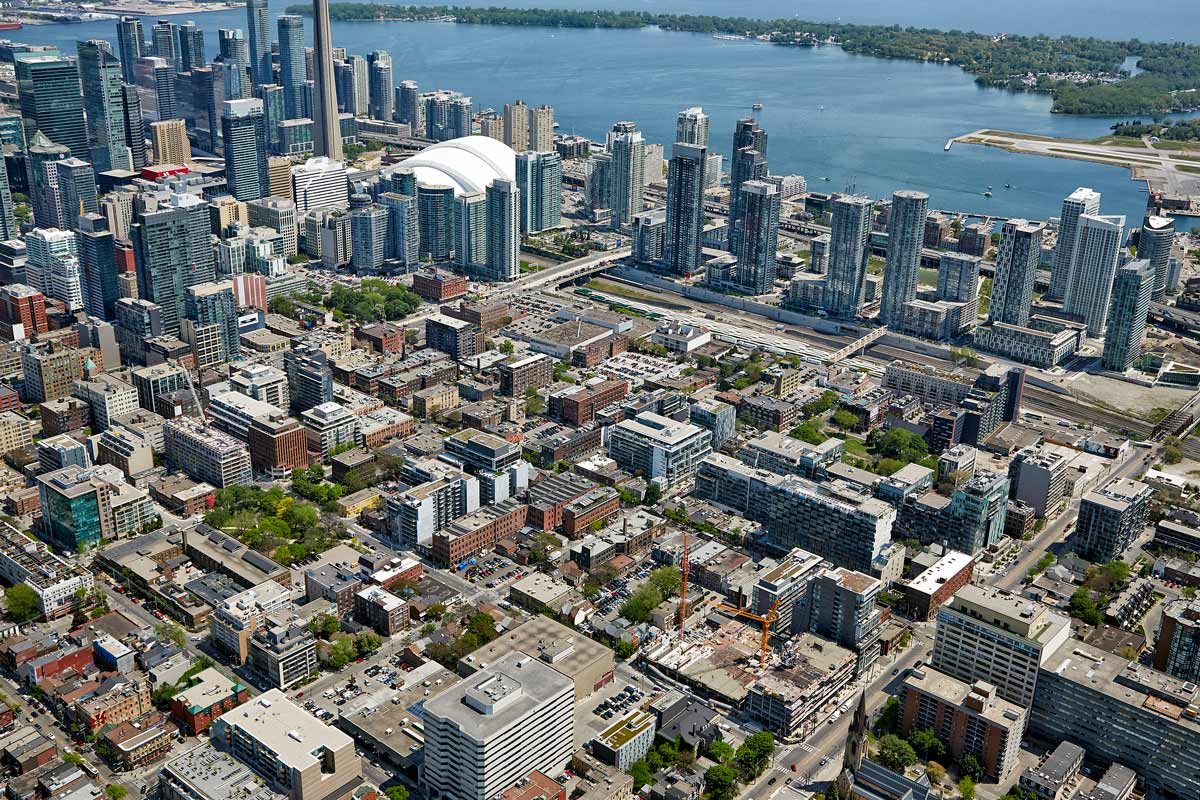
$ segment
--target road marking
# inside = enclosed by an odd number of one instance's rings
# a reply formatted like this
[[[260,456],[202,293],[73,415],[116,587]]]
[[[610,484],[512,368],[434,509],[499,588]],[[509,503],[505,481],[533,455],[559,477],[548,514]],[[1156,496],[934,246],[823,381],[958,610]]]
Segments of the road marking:
[[[811,745],[806,742],[803,742],[796,746],[802,750],[809,753],[815,752],[815,747]]]

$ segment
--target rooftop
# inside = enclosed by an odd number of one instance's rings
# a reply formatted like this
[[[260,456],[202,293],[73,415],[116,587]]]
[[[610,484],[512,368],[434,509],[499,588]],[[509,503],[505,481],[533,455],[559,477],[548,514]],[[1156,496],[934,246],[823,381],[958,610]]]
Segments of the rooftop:
[[[231,695],[236,693],[245,687],[230,680],[215,668],[209,667],[196,674],[191,680],[191,685],[177,694],[175,698],[193,711],[209,708],[219,703]]]
[[[700,433],[704,429],[692,424],[678,421],[649,412],[643,412],[633,419],[624,420],[615,427],[642,437],[650,439],[659,444],[669,446],[681,443]]]
[[[932,566],[924,570],[910,581],[908,585],[912,590],[926,594],[931,594],[973,562],[973,556],[956,551],[951,550],[944,555]]]
[[[319,766],[318,754],[322,747],[335,751],[354,746],[352,740],[344,733],[321,722],[290,700],[281,690],[273,689],[225,713],[220,718],[220,722],[247,733],[251,738],[272,751],[280,762],[300,771]]]
[[[510,653],[476,674],[425,703],[426,712],[452,721],[473,738],[484,742],[563,692],[573,693],[573,684],[570,679],[538,660],[522,653]]]
[[[285,796],[269,788],[263,780],[249,766],[227,754],[216,749],[209,740],[170,760],[163,768],[162,779],[185,782],[191,795],[202,800],[282,800]]]

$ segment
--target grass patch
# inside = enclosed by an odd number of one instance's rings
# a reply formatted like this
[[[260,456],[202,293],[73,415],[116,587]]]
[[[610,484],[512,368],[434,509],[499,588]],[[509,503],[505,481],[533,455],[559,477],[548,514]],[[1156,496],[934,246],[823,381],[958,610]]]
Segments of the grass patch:
[[[918,283],[925,286],[936,287],[938,279],[938,270],[935,268],[920,268],[918,271]]]
[[[1155,160],[1148,160],[1126,153],[1101,154],[1064,148],[1049,148],[1049,152],[1075,156],[1083,159],[1095,161],[1101,163],[1111,163],[1119,165],[1132,164],[1146,166],[1156,166],[1160,163]]]
[[[878,256],[872,255],[868,257],[867,273],[871,275],[882,275],[885,267],[885,259]]]
[[[847,437],[844,446],[846,452],[856,455],[865,456],[870,456],[870,451],[866,444],[858,439]]]
[[[1160,140],[1151,144],[1152,148],[1160,150],[1175,150],[1200,151],[1200,142],[1161,140]]]
[[[1200,167],[1187,165],[1175,165],[1175,169],[1178,171],[1184,172],[1192,174],[1200,174]]]

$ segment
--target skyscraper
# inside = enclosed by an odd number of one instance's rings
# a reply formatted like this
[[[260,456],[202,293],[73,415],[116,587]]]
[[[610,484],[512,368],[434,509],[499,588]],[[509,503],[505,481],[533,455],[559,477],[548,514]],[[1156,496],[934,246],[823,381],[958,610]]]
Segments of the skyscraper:
[[[365,58],[359,55],[349,55],[345,61],[350,67],[354,83],[354,90],[353,94],[354,100],[353,107],[346,107],[346,111],[357,116],[364,116],[368,114],[370,93],[369,84],[369,66]]]
[[[264,84],[254,86],[254,96],[263,102],[264,123],[269,151],[279,153],[281,146],[279,126],[286,118],[283,88],[275,84]]]
[[[967,302],[977,299],[978,295],[980,267],[980,257],[958,253],[942,253],[939,258],[937,293],[942,300],[953,302]]]
[[[472,135],[473,127],[472,98],[459,95],[450,100],[447,139],[461,138]]]
[[[278,18],[280,73],[280,83],[284,92],[285,113],[288,119],[303,118],[303,91],[306,78],[303,18],[296,15],[285,14]]]
[[[1090,336],[1104,336],[1110,304],[1112,286],[1117,266],[1126,217],[1119,215],[1097,215],[1083,214],[1078,218],[1070,277],[1063,303],[1063,311],[1085,321]]]
[[[391,56],[386,51],[378,50],[368,54],[367,59],[369,66],[369,113],[371,117],[381,120],[391,121],[394,114],[394,94],[392,90],[393,78]]]
[[[350,214],[351,236],[351,264],[358,274],[372,274],[381,268],[386,257],[389,213],[387,209],[372,202],[368,203],[352,210]]]
[[[39,227],[48,228],[56,228],[62,225],[61,209],[58,204],[59,196],[57,182],[57,163],[69,157],[69,149],[62,145],[52,142],[41,131],[37,131],[30,140],[30,146],[27,152],[27,181],[33,208],[34,223]]]
[[[862,309],[868,254],[866,246],[871,226],[872,201],[866,196],[842,196],[833,201],[830,248],[824,300],[825,310],[832,315],[842,317],[853,317],[858,315]]]
[[[155,56],[168,62],[176,72],[180,71],[181,64],[178,46],[177,25],[165,19],[159,19],[152,28],[151,33]]]
[[[207,61],[205,54],[204,33],[194,22],[189,20],[181,25],[177,30],[180,71],[189,72],[194,68],[204,66]]]
[[[529,108],[523,99],[504,106],[504,141],[515,151],[520,152],[530,149],[530,119]]]
[[[7,169],[6,159],[0,158],[0,240],[8,241],[15,238],[20,234],[15,217],[15,209]]]
[[[677,116],[675,141],[707,148],[708,141],[709,118],[703,111],[701,107],[697,106],[679,112]]]
[[[452,225],[454,218],[454,190],[451,185],[430,185],[417,186],[420,256],[436,262],[443,262],[449,260],[453,248]]]
[[[645,169],[645,141],[635,122],[623,121],[615,124],[608,136],[609,153],[611,161],[608,171],[608,198],[612,224],[615,228],[630,224],[633,216],[643,210],[644,173]]]
[[[666,212],[666,228],[664,242],[664,265],[673,273],[686,276],[698,273],[701,269],[703,261],[701,254],[704,222],[704,171],[707,151],[704,146],[675,142],[668,169]]]
[[[779,222],[782,199],[778,189],[774,184],[763,181],[746,181],[738,188],[743,225],[736,256],[738,284],[751,294],[764,294],[773,291],[776,273],[776,254]]]
[[[97,214],[89,213],[80,216],[77,236],[78,248],[82,274],[84,305],[88,315],[111,321],[115,315],[116,302],[120,298],[115,253],[114,233],[109,229],[106,218]]]
[[[179,336],[180,322],[184,315],[184,301],[187,287],[213,281],[215,274],[214,252],[210,242],[209,204],[193,194],[164,194],[158,198],[157,207],[140,210],[130,228],[136,266],[139,298],[155,303],[160,306],[164,333]]]
[[[887,250],[880,310],[880,321],[892,327],[904,325],[904,305],[915,299],[922,251],[929,196],[925,192],[903,190],[894,193],[889,217]]]
[[[57,202],[60,209],[61,227],[72,230],[78,228],[78,218],[81,214],[99,212],[98,195],[94,171],[91,164],[78,158],[71,157],[54,163],[57,174]]]
[[[246,0],[247,22],[250,68],[253,81],[256,86],[274,82],[271,49],[271,38],[269,32],[269,15],[268,0]]]
[[[416,202],[414,197],[393,192],[382,192],[378,201],[388,212],[387,258],[397,261],[408,270],[416,269],[419,264],[419,233]]]
[[[180,119],[158,121],[151,123],[151,134],[153,143],[155,160],[158,164],[168,164],[185,165],[191,163],[191,150],[187,134],[185,121]]]
[[[1154,272],[1154,285],[1152,299],[1159,302],[1166,294],[1168,272],[1175,233],[1174,220],[1170,217],[1147,215],[1140,232],[1138,242],[1138,257],[1150,261]]]
[[[541,105],[530,110],[529,136],[529,149],[541,152],[554,150],[553,132],[554,128],[554,108],[548,105]]]
[[[423,129],[422,111],[420,99],[420,92],[418,84],[414,81],[408,80],[400,82],[399,95],[400,100],[397,114],[399,121],[408,123],[414,131]]]
[[[520,211],[520,193],[514,181],[496,178],[486,189],[486,266],[489,279],[497,281],[511,281],[520,275],[519,249],[521,240],[519,223]]]
[[[338,61],[334,63],[335,86],[338,109],[342,112],[356,113],[353,110],[357,102],[356,93],[357,88],[356,84],[353,64],[347,61]]]
[[[332,41],[328,0],[314,0],[314,69],[316,115],[314,133],[314,148],[316,155],[340,160],[343,154],[340,121],[336,108],[336,95],[334,85]]]
[[[481,273],[486,266],[487,254],[487,195],[483,192],[462,193],[454,198],[454,263],[457,268],[465,272]]]
[[[132,166],[128,145],[126,141],[123,114],[123,96],[121,86],[121,65],[112,53],[108,43],[101,40],[91,40],[77,43],[78,63],[88,126],[88,137],[90,148],[90,159],[98,172],[114,169],[130,170]]]
[[[736,252],[738,245],[740,214],[740,200],[737,190],[743,182],[750,180],[764,180],[767,176],[767,146],[768,138],[766,132],[758,126],[756,121],[751,117],[738,120],[735,127],[732,156],[730,163],[729,238],[730,252]]]
[[[1117,372],[1125,372],[1141,355],[1141,349],[1146,327],[1146,321],[1156,276],[1152,263],[1144,258],[1129,263],[1119,269],[1113,287],[1112,302],[1103,352],[1103,365],[1105,369]]]
[[[240,29],[218,29],[219,54],[226,66],[227,99],[240,99],[251,96],[250,54],[248,44],[244,34]]]
[[[143,56],[146,48],[141,21],[139,17],[122,16],[117,24],[118,54],[122,78],[125,83],[134,84],[134,65],[137,59]]]
[[[15,54],[14,60],[21,114],[24,122],[27,142],[32,140],[34,132],[38,131],[55,143],[67,147],[72,155],[81,158],[91,158],[84,116],[79,74],[72,60],[56,53],[32,52]]]
[[[1010,219],[1003,224],[998,250],[994,283],[990,299],[988,318],[989,322],[999,322],[1026,327],[1029,323],[1035,275],[1040,258],[1041,244],[1045,228],[1044,223],[1035,223],[1022,219]]]
[[[258,99],[244,99],[224,102],[222,120],[226,179],[230,191],[236,199],[243,201],[254,200],[269,195],[269,178],[267,166],[266,136],[262,101]]]
[[[520,224],[522,234],[536,233],[558,227],[561,223],[562,159],[558,153],[552,150],[543,152],[527,151],[516,155],[516,180],[521,200]]]
[[[122,89],[125,138],[129,145],[133,170],[141,170],[147,163],[146,142],[143,113],[139,95],[136,88],[130,84],[123,84]]]
[[[1081,215],[1099,215],[1101,195],[1089,188],[1079,187],[1063,201],[1054,260],[1051,272],[1051,279],[1047,299],[1062,300],[1067,292],[1073,260],[1078,220]]]

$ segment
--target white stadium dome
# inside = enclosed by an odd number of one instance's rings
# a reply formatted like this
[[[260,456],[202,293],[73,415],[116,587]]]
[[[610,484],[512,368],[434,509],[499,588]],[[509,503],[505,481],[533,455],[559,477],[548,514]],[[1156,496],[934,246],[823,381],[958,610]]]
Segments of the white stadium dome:
[[[473,135],[434,144],[402,162],[398,166],[412,168],[418,185],[448,185],[453,187],[456,195],[481,192],[495,179],[515,180],[515,153],[509,146],[493,138]]]

